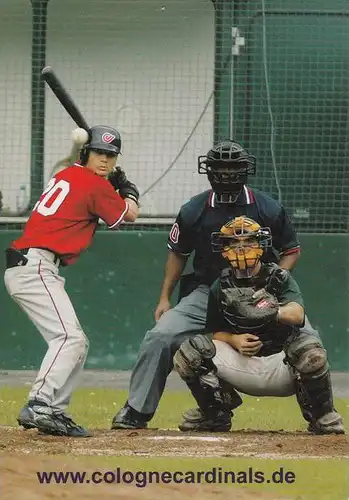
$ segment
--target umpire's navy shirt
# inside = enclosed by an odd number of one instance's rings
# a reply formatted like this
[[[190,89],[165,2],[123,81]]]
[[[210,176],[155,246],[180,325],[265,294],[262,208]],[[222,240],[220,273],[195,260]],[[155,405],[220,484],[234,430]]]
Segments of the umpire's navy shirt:
[[[216,203],[215,194],[212,190],[208,190],[195,196],[182,206],[168,236],[168,249],[187,257],[194,251],[193,269],[198,283],[211,285],[219,276],[222,269],[226,266],[226,262],[220,253],[213,253],[211,249],[211,233],[219,230],[224,224],[236,217],[244,215],[258,222],[261,227],[270,227],[273,245],[263,256],[263,261],[278,263],[283,255],[299,252],[300,245],[293,225],[283,206],[278,202],[261,191],[251,188],[245,185],[235,204],[222,204]]]

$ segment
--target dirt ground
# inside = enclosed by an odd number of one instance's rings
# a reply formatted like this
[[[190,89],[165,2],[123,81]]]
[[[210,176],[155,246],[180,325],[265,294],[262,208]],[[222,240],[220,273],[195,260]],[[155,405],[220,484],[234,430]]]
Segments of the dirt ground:
[[[98,466],[98,460],[92,457],[140,457],[145,465],[148,457],[173,457],[179,458],[202,457],[244,457],[273,459],[294,458],[349,458],[349,449],[346,436],[312,436],[305,432],[289,432],[285,431],[265,432],[251,430],[212,434],[184,434],[174,430],[115,431],[95,430],[92,438],[82,439],[74,439],[45,436],[39,435],[36,430],[24,431],[18,427],[0,426],[0,459],[1,463],[0,496],[1,500],[38,500],[79,499],[94,500],[99,497],[104,500],[162,500],[168,498],[175,500],[226,500],[230,498],[237,500],[294,500],[294,497],[263,491],[258,487],[252,491],[241,488],[237,485],[229,485],[229,494],[226,486],[209,484],[150,484],[143,488],[138,488],[133,485],[113,484],[40,484],[36,476],[36,471],[85,471],[90,475]],[[89,387],[110,387],[128,388],[129,373],[110,373],[86,371],[83,385]],[[34,372],[24,372],[0,372],[0,386],[20,385],[29,386],[33,380]],[[340,397],[348,396],[348,374],[339,374],[334,387]],[[169,377],[169,387],[176,390],[185,388],[176,375]]]
[[[156,430],[122,431],[94,430],[92,438],[76,439],[40,435],[36,430],[29,430],[25,431],[20,428],[16,428],[0,426],[0,453],[18,454],[71,455],[75,456],[88,455],[118,456],[187,457],[232,457],[283,458],[311,457],[316,458],[342,458],[349,457],[349,451],[347,439],[345,435],[317,436],[311,435],[307,432],[267,431],[258,431],[250,430],[211,434],[184,433],[174,430]]]
[[[186,484],[153,484],[141,489],[134,486],[105,484],[93,485],[86,484],[42,485],[37,480],[36,471],[58,470],[57,456],[62,455],[61,470],[83,471],[92,472],[90,456],[168,457],[230,457],[281,458],[340,458],[349,457],[348,443],[345,436],[312,436],[303,432],[288,432],[284,431],[264,432],[250,430],[226,433],[208,434],[183,434],[178,431],[162,430],[116,431],[94,430],[94,437],[83,439],[73,439],[39,435],[36,430],[24,431],[18,428],[0,426],[0,453],[2,460],[2,500],[16,500],[23,497],[23,487],[25,483],[25,499],[30,500],[68,498],[94,500],[97,492],[105,500],[117,499],[134,500],[158,500],[170,497],[175,500],[185,500],[195,498],[202,500],[226,500],[227,491],[224,486],[205,484],[196,485]],[[234,492],[234,500],[287,500],[288,497],[260,491],[257,493],[237,488]]]

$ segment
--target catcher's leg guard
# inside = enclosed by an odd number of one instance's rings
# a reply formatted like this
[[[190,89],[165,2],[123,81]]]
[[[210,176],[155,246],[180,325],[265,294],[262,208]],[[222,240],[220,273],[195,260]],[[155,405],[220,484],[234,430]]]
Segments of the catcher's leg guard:
[[[220,390],[220,385],[219,380],[215,373],[216,369],[212,361],[216,351],[215,344],[206,336],[197,334],[194,338],[185,340],[175,354],[173,360],[174,366],[181,378],[185,381],[201,409],[205,409],[211,406],[222,406],[223,400]]]
[[[324,433],[343,433],[344,429],[341,417],[334,409],[332,388],[328,362],[327,359],[327,354],[320,340],[311,335],[301,333],[285,347],[286,358],[287,362],[294,368],[296,375],[296,396],[304,418],[310,423],[309,430],[313,432]]]
[[[212,371],[216,371],[215,365],[213,364],[212,359],[216,353],[216,349],[214,344],[211,339],[207,336],[200,334],[185,340],[181,345],[175,354],[173,360],[174,367],[182,379],[186,381],[193,379],[200,375],[206,374]]]
[[[181,430],[220,431],[230,430],[231,424],[231,409],[235,408],[242,403],[240,396],[230,387],[230,391],[224,390],[222,381],[216,376],[216,368],[212,360],[216,352],[213,342],[207,337],[203,335],[198,335],[193,338],[185,340],[174,356],[174,364],[175,368],[181,377],[186,383],[197,402],[199,407],[199,411],[194,417],[190,414],[184,415],[184,419],[182,423],[179,427]]]
[[[221,387],[221,394],[223,402],[222,407],[216,406],[209,407],[203,410],[199,408],[193,408],[186,411],[183,415],[182,421],[179,425],[179,429],[182,431],[187,431],[228,432],[231,428],[231,420],[233,416],[233,412],[231,410],[236,408],[242,404],[242,400],[240,396],[232,386],[226,381],[219,379]]]

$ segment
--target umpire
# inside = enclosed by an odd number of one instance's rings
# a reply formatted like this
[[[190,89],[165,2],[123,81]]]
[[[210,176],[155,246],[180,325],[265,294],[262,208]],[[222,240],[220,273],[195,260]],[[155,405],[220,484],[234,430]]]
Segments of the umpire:
[[[132,372],[128,401],[113,418],[112,429],[134,429],[147,427],[147,422],[153,417],[164,389],[167,377],[173,368],[173,355],[185,339],[202,331],[205,327],[206,315],[209,287],[219,276],[221,271],[226,265],[222,255],[211,251],[211,233],[219,230],[224,223],[233,218],[244,215],[271,229],[273,245],[264,256],[264,261],[277,263],[285,269],[291,270],[295,265],[300,255],[300,246],[293,226],[283,206],[262,192],[246,186],[248,175],[254,175],[256,170],[256,158],[250,154],[239,144],[230,140],[216,144],[206,155],[198,157],[198,173],[206,175],[212,188],[195,196],[182,206],[169,234],[168,243],[169,252],[159,302],[155,311],[156,326],[147,332],[140,347],[138,358]],[[180,280],[180,299],[177,305],[171,309],[170,299],[176,285],[180,279],[188,258],[194,251],[193,273]],[[314,333],[308,321],[306,321],[305,330]]]

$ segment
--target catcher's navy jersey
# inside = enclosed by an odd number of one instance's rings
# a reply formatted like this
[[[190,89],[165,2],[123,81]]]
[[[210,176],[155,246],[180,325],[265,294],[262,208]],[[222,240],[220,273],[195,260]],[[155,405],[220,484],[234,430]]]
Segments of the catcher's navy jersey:
[[[245,186],[235,204],[216,204],[214,191],[209,190],[197,195],[182,206],[169,234],[168,247],[173,251],[187,256],[194,252],[193,268],[198,282],[209,285],[219,276],[221,270],[226,266],[226,262],[220,253],[213,253],[211,249],[211,233],[219,230],[227,222],[236,217],[244,215],[256,221],[263,227],[269,227],[272,233],[273,247],[266,252],[263,260],[267,261],[278,262],[282,255],[298,252],[300,247],[294,228],[283,206],[263,192]]]
[[[226,319],[225,319],[221,302],[221,289],[220,278],[217,278],[210,288],[207,311],[205,332],[210,333],[215,333],[221,331],[231,333],[238,333]],[[287,338],[293,333],[298,330],[298,328],[273,321],[265,327],[261,333],[256,333],[264,345],[256,356],[267,356],[281,351]],[[304,308],[304,301],[299,286],[293,277],[289,274],[287,279],[274,294],[278,300],[280,305],[286,305],[287,303],[294,302],[300,305]],[[239,286],[237,282],[235,286]],[[250,333],[254,333],[252,330]]]

